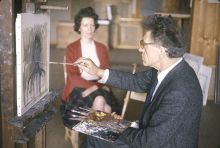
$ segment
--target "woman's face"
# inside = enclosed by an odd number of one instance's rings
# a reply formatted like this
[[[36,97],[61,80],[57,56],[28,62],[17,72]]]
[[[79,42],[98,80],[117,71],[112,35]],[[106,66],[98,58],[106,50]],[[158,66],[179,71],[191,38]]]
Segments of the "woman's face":
[[[80,30],[81,36],[82,38],[91,39],[93,39],[94,34],[95,30],[95,26],[94,19],[89,17],[86,17],[82,18],[80,27],[79,32]]]

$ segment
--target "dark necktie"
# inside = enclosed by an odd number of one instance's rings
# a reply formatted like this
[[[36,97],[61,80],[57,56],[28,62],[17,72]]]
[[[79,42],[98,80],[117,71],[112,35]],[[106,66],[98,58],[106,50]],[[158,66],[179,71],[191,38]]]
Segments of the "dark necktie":
[[[148,100],[145,102],[151,102],[153,95],[154,92],[158,82],[157,77],[152,85],[151,89],[150,90],[149,95],[147,95],[146,99]]]

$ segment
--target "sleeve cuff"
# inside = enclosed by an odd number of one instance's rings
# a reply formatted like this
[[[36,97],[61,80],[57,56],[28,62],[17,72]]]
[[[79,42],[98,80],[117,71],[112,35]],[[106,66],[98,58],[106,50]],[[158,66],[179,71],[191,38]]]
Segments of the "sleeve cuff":
[[[103,77],[99,80],[97,81],[100,83],[105,84],[107,82],[109,75],[109,69],[105,69]]]

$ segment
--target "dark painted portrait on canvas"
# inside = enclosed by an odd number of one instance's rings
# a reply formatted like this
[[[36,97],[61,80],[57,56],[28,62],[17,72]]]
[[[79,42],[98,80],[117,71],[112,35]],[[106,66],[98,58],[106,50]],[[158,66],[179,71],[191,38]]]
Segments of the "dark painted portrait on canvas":
[[[49,55],[49,16],[41,14],[28,14],[24,13],[19,15],[16,20],[16,42],[17,64],[17,107],[18,115],[21,115],[29,109],[33,105],[43,97],[49,90],[49,67],[48,63]]]

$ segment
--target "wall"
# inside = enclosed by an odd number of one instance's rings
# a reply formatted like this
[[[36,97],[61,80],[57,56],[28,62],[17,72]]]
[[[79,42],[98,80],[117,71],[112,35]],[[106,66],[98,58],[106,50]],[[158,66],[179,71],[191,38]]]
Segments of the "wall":
[[[60,6],[64,7],[68,6],[69,8],[69,10],[68,11],[62,10],[51,10],[49,11],[50,15],[51,26],[50,35],[50,40],[51,44],[56,44],[57,37],[57,33],[56,28],[57,24],[61,21],[71,21],[71,0],[49,0],[48,3],[48,5],[55,6]]]
[[[208,3],[208,0],[194,0],[192,14],[192,27],[191,31],[190,48],[190,52],[193,54],[199,55],[204,57],[204,64],[211,66],[213,70],[212,73],[210,85],[209,90],[209,98],[207,99],[214,99],[215,89],[215,82],[216,80],[215,75],[216,55],[216,51],[217,47],[220,43],[220,4],[212,3]]]
[[[67,22],[72,23],[75,15],[81,8],[90,6],[94,8],[101,19],[107,19],[107,5],[112,5],[114,9],[112,10],[114,14],[119,15],[122,17],[129,17],[138,16],[137,12],[136,14],[133,14],[132,11],[132,5],[131,5],[134,0],[120,0],[122,1],[114,0],[67,0],[62,1],[58,0],[48,0],[48,5],[65,6],[69,6],[69,10],[67,11],[50,10],[51,20],[51,44],[56,44],[57,42],[57,26],[59,22]],[[136,0],[138,4],[140,1],[140,0]],[[135,6],[138,8],[140,7]]]
[[[14,43],[14,10],[12,6],[12,1],[10,0],[1,0],[0,3],[0,89],[0,117],[0,147],[5,148],[13,148],[14,146],[12,134],[12,129],[8,122],[14,115],[15,113],[14,102],[15,104],[15,48],[13,43]]]
[[[204,57],[205,58],[204,63],[208,65],[215,65],[216,63],[216,47],[219,43],[220,45],[220,4],[210,3],[208,3],[208,0],[194,0],[194,4],[192,15],[192,31],[191,35],[190,52]]]

